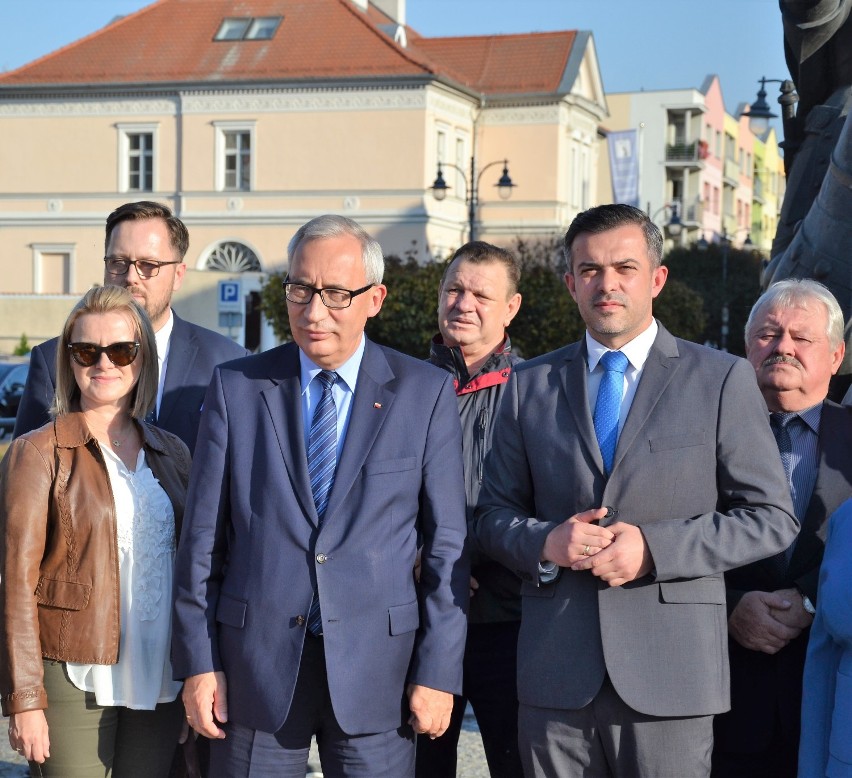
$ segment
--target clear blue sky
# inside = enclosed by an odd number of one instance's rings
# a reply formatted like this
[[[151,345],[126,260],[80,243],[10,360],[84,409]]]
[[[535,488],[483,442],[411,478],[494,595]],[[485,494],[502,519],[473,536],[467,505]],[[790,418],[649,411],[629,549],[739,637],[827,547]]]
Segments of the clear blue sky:
[[[700,87],[707,73],[719,74],[727,109],[733,112],[739,103],[754,101],[759,77],[788,78],[783,56],[782,34],[778,0],[538,0],[407,0],[407,23],[426,36],[490,34],[572,29],[587,29],[594,33],[605,89],[609,92]],[[149,4],[146,0],[0,0],[0,71],[13,69],[97,30],[118,15],[131,13]],[[775,106],[776,84],[769,87],[770,102]]]

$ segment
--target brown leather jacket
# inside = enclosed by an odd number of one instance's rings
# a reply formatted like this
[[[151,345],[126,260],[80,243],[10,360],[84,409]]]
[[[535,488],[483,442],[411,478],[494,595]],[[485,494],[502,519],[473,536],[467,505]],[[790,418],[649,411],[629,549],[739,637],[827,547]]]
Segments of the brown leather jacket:
[[[114,664],[118,661],[120,628],[118,551],[115,506],[103,456],[81,413],[70,413],[14,441],[0,466],[0,639],[0,691],[3,715],[47,707],[48,701],[43,685],[42,658],[91,664]],[[140,421],[146,460],[173,504],[178,534],[183,514],[190,463],[188,447],[172,434]]]

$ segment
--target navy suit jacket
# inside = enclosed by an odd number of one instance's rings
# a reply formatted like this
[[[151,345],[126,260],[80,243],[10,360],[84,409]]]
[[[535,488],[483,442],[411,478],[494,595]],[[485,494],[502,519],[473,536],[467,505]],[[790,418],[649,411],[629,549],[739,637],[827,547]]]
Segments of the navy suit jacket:
[[[460,424],[451,378],[438,368],[366,341],[345,440],[323,524],[319,529],[308,476],[298,348],[294,343],[217,367],[205,400],[176,566],[173,666],[177,678],[223,669],[228,683],[229,720],[269,733],[281,729],[290,709],[306,633],[307,616],[315,585],[320,595],[328,686],[336,718],[347,734],[388,731],[402,725],[406,682],[459,694],[469,592],[469,567],[465,550],[466,525]],[[423,546],[420,585],[412,577],[419,536]]]
[[[817,604],[818,583],[830,515],[852,495],[852,459],[849,455],[849,445],[852,440],[852,409],[826,400],[823,405],[819,433],[819,457],[817,477],[805,515],[801,519],[801,530],[788,565],[773,557],[726,573],[728,609],[729,614],[747,591],[772,591],[796,587]],[[770,747],[777,729],[784,733],[799,732],[802,695],[802,679],[810,629],[773,655],[745,648],[729,638],[731,670],[732,710],[714,720],[716,748],[734,753],[759,753]]]
[[[170,341],[165,383],[160,411],[155,423],[160,427],[178,436],[193,451],[198,431],[201,405],[214,368],[218,364],[248,354],[247,350],[225,336],[181,319],[173,311],[174,323]],[[42,426],[50,420],[48,410],[53,400],[56,381],[56,354],[58,338],[53,338],[32,349],[29,374],[16,419],[14,433],[16,437]]]

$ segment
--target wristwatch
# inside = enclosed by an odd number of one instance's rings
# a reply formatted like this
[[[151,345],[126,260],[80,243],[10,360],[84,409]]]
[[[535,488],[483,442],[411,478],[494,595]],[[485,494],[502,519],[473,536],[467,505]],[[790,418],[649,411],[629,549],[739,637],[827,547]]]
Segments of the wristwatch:
[[[803,607],[806,612],[811,615],[815,615],[816,611],[815,607],[809,597],[801,591],[799,591],[800,595],[801,595]]]

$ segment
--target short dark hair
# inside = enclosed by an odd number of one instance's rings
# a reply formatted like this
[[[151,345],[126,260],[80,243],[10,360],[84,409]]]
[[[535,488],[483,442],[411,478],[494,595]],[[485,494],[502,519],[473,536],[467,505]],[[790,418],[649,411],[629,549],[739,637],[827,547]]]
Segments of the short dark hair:
[[[564,239],[564,251],[568,273],[573,274],[573,263],[571,253],[573,243],[579,235],[584,233],[599,234],[625,225],[634,224],[640,227],[643,231],[653,267],[658,267],[662,264],[663,238],[661,232],[644,211],[626,204],[608,204],[591,208],[578,214],[571,223]]]
[[[465,244],[455,251],[446,266],[441,279],[441,290],[452,265],[458,260],[469,262],[473,264],[498,263],[504,265],[509,283],[509,296],[514,295],[518,290],[521,274],[520,264],[512,253],[505,249],[482,241],[472,241]]]
[[[110,213],[106,220],[105,253],[107,252],[112,233],[117,225],[124,221],[140,221],[152,219],[162,219],[165,223],[169,234],[171,247],[177,252],[179,259],[183,261],[189,247],[189,234],[185,225],[172,211],[168,206],[151,201],[139,201],[123,204]]]

